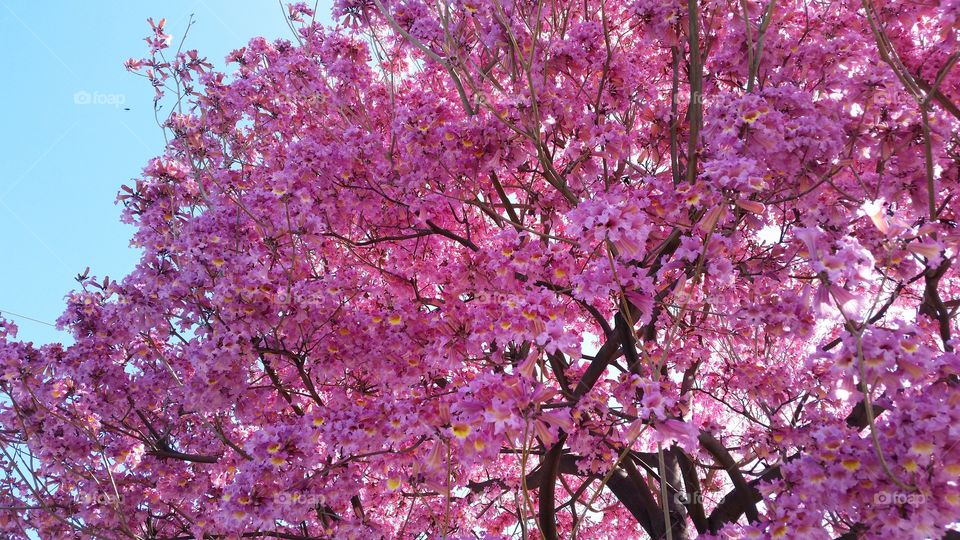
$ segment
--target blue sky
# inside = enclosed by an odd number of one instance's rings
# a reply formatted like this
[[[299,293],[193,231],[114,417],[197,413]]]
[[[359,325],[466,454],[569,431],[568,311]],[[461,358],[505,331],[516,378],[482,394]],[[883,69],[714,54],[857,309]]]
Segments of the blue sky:
[[[65,295],[77,285],[73,278],[89,265],[92,274],[120,278],[132,270],[139,253],[128,245],[133,230],[119,222],[120,207],[114,203],[119,186],[137,177],[148,159],[163,152],[163,137],[155,122],[152,105],[153,90],[145,79],[127,72],[122,65],[127,58],[146,56],[147,17],[167,17],[166,29],[178,43],[192,13],[195,21],[184,48],[194,48],[220,68],[226,54],[256,36],[291,38],[279,3],[273,0],[203,0],[48,2],[29,0],[0,0],[0,74],[0,102],[4,107],[0,131],[0,312],[20,327],[19,339],[41,343],[70,340],[65,334],[38,321],[51,324],[63,311]],[[329,21],[329,7],[319,6],[318,11],[323,21]]]

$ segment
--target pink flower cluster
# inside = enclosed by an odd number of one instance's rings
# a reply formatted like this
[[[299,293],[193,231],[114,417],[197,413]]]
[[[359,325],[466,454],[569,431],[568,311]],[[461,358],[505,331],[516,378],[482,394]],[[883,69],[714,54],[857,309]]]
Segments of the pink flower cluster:
[[[229,54],[230,73],[217,72],[197,51],[174,50],[166,21],[151,22],[147,57],[125,65],[153,85],[168,144],[117,197],[142,257],[133,272],[118,280],[82,274],[57,323],[74,337],[70,345],[19,342],[13,322],[0,321],[0,535],[12,538],[632,538],[950,538],[960,515],[960,358],[957,354],[960,103],[956,2],[584,1],[535,2],[342,0],[334,8],[337,26],[321,27],[308,3],[289,4],[290,40],[254,39]]]

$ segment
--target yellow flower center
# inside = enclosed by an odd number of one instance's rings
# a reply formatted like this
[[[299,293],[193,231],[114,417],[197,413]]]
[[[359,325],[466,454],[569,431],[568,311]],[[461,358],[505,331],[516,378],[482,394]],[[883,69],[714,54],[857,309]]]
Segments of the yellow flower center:
[[[858,459],[848,458],[841,461],[841,466],[845,469],[851,472],[855,472],[860,468],[861,464]]]
[[[915,453],[927,455],[933,452],[934,446],[931,442],[925,441],[920,441],[915,443],[910,447]]]
[[[457,423],[452,426],[452,431],[455,436],[461,439],[466,438],[469,434],[471,430],[470,426],[462,423]]]

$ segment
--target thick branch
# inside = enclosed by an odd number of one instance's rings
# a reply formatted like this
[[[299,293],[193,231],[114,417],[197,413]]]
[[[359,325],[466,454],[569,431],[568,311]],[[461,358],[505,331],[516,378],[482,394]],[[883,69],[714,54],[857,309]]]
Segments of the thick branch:
[[[735,522],[751,507],[755,509],[755,504],[762,501],[762,496],[756,486],[764,482],[776,480],[781,478],[781,471],[778,465],[767,470],[759,477],[751,481],[744,487],[736,487],[728,493],[714,509],[708,519],[708,528],[710,532],[716,533],[726,524]],[[795,459],[800,455],[796,454],[788,459],[788,461]]]
[[[555,496],[556,482],[560,468],[560,461],[565,441],[565,434],[550,448],[541,465],[544,481],[539,491],[539,519],[541,534],[545,540],[559,540],[557,529]]]
[[[751,492],[751,488],[745,479],[737,464],[725,446],[709,432],[702,430],[698,439],[701,444],[727,472],[736,489],[730,494],[740,498],[744,509],[750,521],[756,521],[760,519]]]

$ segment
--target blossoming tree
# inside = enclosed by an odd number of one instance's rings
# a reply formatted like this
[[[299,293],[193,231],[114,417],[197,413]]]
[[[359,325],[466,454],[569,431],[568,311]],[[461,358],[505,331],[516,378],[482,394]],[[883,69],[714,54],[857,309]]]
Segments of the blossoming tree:
[[[154,85],[168,146],[119,197],[142,257],[135,271],[119,281],[82,275],[59,323],[75,336],[70,346],[19,343],[13,323],[0,322],[0,506],[0,530],[8,537],[177,539],[258,538],[943,538],[960,518],[960,367],[954,318],[960,306],[958,203],[960,153],[959,1],[853,0],[548,0],[342,0],[335,6],[338,28],[322,28],[304,4],[288,6],[294,42],[255,39],[229,56],[234,73],[218,73],[194,51],[173,48],[163,21],[153,22],[149,57],[127,64]]]

